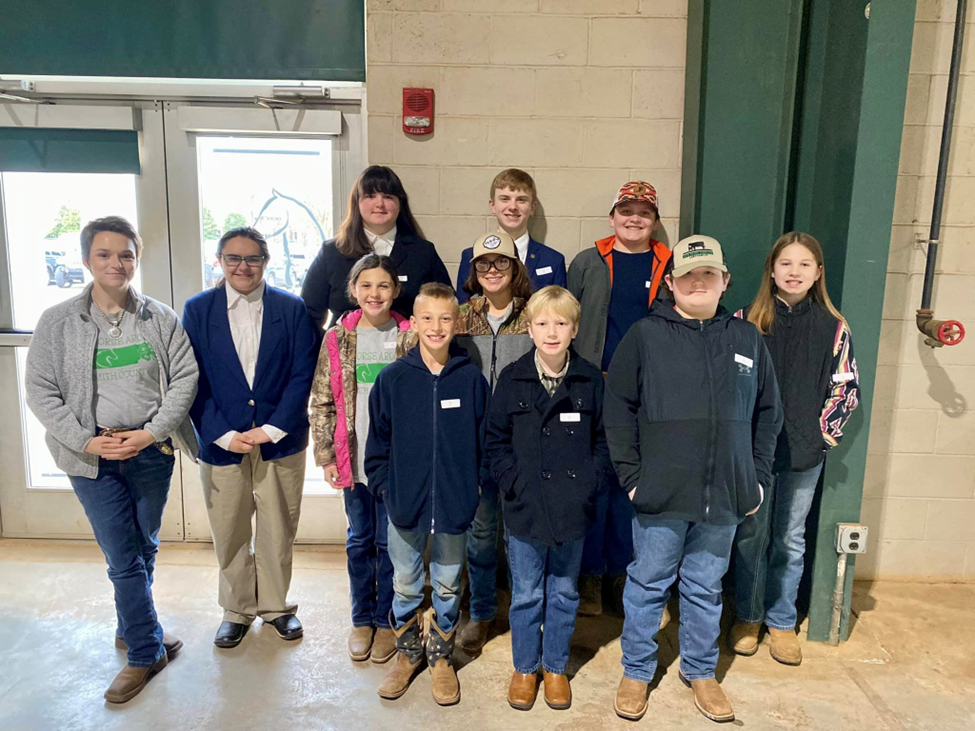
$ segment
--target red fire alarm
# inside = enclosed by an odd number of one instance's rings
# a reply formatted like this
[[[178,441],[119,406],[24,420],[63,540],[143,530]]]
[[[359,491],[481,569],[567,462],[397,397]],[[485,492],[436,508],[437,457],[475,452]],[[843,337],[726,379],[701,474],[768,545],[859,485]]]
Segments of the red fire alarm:
[[[406,134],[415,135],[426,135],[433,132],[434,124],[434,90],[427,88],[403,88],[403,130]]]

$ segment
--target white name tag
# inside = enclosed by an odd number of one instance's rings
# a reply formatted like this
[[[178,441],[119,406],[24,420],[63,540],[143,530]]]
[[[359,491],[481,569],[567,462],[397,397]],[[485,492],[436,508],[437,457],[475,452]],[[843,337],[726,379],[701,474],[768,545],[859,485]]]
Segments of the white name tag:
[[[652,285],[652,282],[649,280],[645,282],[645,287],[648,289],[650,289]]]
[[[392,342],[388,342],[384,343],[384,348],[387,349],[395,349],[397,345],[398,344],[394,341],[390,341]]]
[[[536,271],[536,275],[540,276],[542,275],[551,274],[553,270],[551,266],[545,266],[547,267],[537,268]]]
[[[560,421],[565,422],[576,423],[581,421],[581,417],[580,413],[574,412],[569,413],[560,413]]]
[[[855,375],[849,372],[847,373],[837,373],[832,376],[832,381],[835,383],[841,383],[850,381],[854,379]]]
[[[735,362],[739,363],[748,367],[753,367],[753,360],[743,355],[735,353]]]
[[[407,282],[408,280],[408,275],[398,275],[398,280],[401,282]]]
[[[441,409],[451,409],[460,408],[461,404],[461,399],[446,399],[441,401]]]

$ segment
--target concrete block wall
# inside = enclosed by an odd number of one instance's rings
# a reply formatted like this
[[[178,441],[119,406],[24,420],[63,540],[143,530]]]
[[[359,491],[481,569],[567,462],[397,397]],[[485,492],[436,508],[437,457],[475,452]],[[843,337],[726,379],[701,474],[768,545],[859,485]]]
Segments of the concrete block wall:
[[[970,6],[955,121],[933,306],[938,319],[960,319],[969,329],[968,339],[956,347],[933,350],[924,345],[913,321],[920,299],[926,254],[914,237],[927,238],[931,219],[956,7],[954,0],[918,0],[888,273],[864,492],[863,518],[872,531],[868,554],[857,559],[858,578],[903,578],[975,580],[975,21],[975,12]]]
[[[487,205],[493,175],[507,167],[519,167],[534,175],[540,202],[530,227],[534,237],[563,252],[568,261],[582,248],[611,233],[606,217],[617,188],[631,178],[647,179],[659,190],[663,228],[656,237],[675,242],[680,204],[680,169],[686,35],[687,0],[367,0],[367,92],[369,163],[393,166],[405,183],[417,219],[454,276],[463,249],[497,225]],[[431,87],[436,93],[435,134],[425,138],[408,137],[401,131],[402,87]]]

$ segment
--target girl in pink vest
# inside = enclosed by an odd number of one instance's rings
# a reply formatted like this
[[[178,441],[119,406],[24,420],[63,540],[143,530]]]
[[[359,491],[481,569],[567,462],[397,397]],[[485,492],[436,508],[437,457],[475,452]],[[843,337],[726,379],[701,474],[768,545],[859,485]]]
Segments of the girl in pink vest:
[[[386,662],[397,652],[389,618],[393,596],[393,568],[387,553],[387,514],[381,496],[369,494],[363,462],[369,425],[368,396],[380,370],[397,358],[402,357],[417,343],[408,319],[390,309],[400,291],[399,276],[390,257],[369,254],[355,262],[348,279],[348,298],[360,307],[343,315],[325,334],[312,387],[310,418],[316,464],[323,467],[326,481],[334,488],[342,491],[349,525],[346,545],[352,609],[352,628],[348,643],[350,657],[355,661]]]

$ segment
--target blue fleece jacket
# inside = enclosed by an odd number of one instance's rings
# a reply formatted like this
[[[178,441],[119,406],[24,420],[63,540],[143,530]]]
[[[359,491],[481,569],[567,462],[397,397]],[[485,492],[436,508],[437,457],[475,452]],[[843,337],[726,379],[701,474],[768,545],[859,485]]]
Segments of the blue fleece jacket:
[[[470,528],[478,503],[481,478],[483,432],[486,420],[490,390],[487,382],[464,349],[452,342],[448,362],[439,374],[433,374],[423,362],[418,346],[380,372],[369,397],[370,425],[365,456],[365,466],[369,491],[382,495],[391,523],[400,530],[460,534]]]

